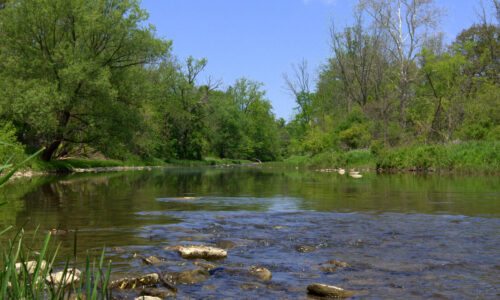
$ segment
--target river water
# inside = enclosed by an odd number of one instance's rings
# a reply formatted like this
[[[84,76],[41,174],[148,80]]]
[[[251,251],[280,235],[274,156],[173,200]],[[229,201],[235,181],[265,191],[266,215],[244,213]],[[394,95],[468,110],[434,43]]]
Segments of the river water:
[[[400,174],[390,175],[367,173],[360,180],[333,173],[323,173],[306,170],[241,167],[223,168],[207,167],[203,168],[171,168],[137,171],[17,179],[0,190],[0,202],[9,201],[8,205],[0,208],[0,230],[11,224],[24,229],[28,235],[53,229],[66,230],[71,232],[52,236],[53,241],[61,245],[60,255],[61,263],[66,259],[83,266],[86,252],[96,255],[106,246],[106,258],[113,261],[112,278],[145,274],[158,269],[166,273],[194,269],[196,262],[183,259],[168,247],[183,245],[203,245],[227,247],[228,258],[210,263],[218,267],[207,280],[196,284],[178,286],[178,298],[308,299],[306,288],[311,283],[323,283],[338,286],[355,292],[354,298],[445,299],[500,299],[500,176],[469,176]],[[272,280],[264,282],[237,270],[245,270],[252,266],[262,266],[272,271]],[[164,263],[154,267],[144,265],[133,253],[160,258]],[[346,262],[349,267],[333,267],[327,263],[331,260]],[[73,230],[77,230],[76,261],[74,257],[75,236]],[[119,295],[134,297],[138,292],[130,291]]]

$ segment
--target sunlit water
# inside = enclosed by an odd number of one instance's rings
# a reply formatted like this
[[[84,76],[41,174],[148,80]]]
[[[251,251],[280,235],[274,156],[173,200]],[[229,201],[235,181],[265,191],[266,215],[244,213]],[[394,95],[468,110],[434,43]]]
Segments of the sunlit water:
[[[215,262],[219,269],[207,280],[198,284],[179,286],[178,298],[249,298],[298,299],[307,298],[306,287],[312,283],[324,283],[339,286],[357,293],[355,298],[417,298],[458,299],[462,298],[493,299],[500,297],[500,176],[417,175],[413,174],[386,175],[366,174],[360,180],[336,174],[301,170],[246,168],[172,168],[132,172],[73,175],[65,177],[44,177],[18,180],[0,189],[0,202],[9,201],[7,206],[0,208],[0,230],[9,225],[25,228],[29,235],[37,228],[41,233],[52,229],[77,230],[77,264],[83,264],[86,252],[96,256],[104,245],[107,250],[107,259],[113,260],[113,274],[115,278],[155,271],[152,267],[143,265],[140,259],[133,257],[134,252],[146,257],[152,255],[167,261],[164,265],[155,267],[166,273],[194,268],[193,261],[183,260],[176,252],[163,249],[167,246],[198,244],[217,246],[226,241],[234,243],[226,259]],[[271,282],[260,282],[247,275],[228,271],[248,268],[255,265],[268,268],[273,276]],[[56,243],[61,243],[61,262],[68,258],[73,261],[75,234],[55,235]],[[325,271],[325,263],[332,259],[349,263],[349,267]],[[315,247],[315,252],[303,253],[295,250],[300,244]]]

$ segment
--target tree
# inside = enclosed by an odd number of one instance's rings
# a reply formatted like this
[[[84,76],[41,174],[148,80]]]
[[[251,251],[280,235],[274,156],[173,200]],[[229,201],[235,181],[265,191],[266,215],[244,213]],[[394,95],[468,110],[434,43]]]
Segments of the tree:
[[[295,98],[295,100],[298,106],[294,108],[297,112],[295,117],[304,131],[313,117],[313,107],[314,95],[310,89],[310,75],[308,71],[308,65],[307,60],[303,59],[300,63],[296,65],[292,64],[293,73],[291,78],[288,74],[283,74],[283,79],[284,77],[286,87]]]
[[[398,81],[401,125],[405,128],[406,122],[406,109],[409,103],[410,93],[410,84],[415,80],[414,64],[418,53],[425,42],[426,38],[427,29],[435,27],[440,19],[441,10],[436,7],[433,0],[361,0],[358,7],[373,19],[374,26],[382,29],[388,36],[392,42],[388,45],[388,49],[392,57],[398,66],[399,83]]]
[[[40,158],[49,161],[63,144],[90,144],[99,148],[102,141],[111,142],[125,141],[131,137],[140,103],[130,95],[127,83],[134,85],[135,69],[153,62],[170,50],[170,43],[156,38],[152,27],[143,27],[148,15],[135,0],[24,0],[7,2],[5,9],[0,10],[0,30],[2,37],[0,44],[0,60],[3,64],[0,86],[3,91],[3,104],[19,129],[24,142],[37,147],[46,147]]]
[[[204,100],[209,87],[197,87],[195,83],[197,75],[206,67],[206,59],[197,60],[191,57],[186,60],[185,65],[179,64],[173,56],[163,60],[156,69],[152,70],[153,82],[155,91],[152,101],[152,110],[154,111],[156,138],[160,146],[155,155],[167,159],[174,157],[185,159],[201,159],[206,143],[205,132],[207,127],[205,123],[206,109]]]

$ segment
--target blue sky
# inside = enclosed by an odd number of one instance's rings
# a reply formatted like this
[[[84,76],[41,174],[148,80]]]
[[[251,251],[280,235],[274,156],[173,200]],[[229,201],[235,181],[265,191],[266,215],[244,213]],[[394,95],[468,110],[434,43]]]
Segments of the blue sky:
[[[344,0],[142,0],[142,6],[151,14],[148,22],[156,26],[158,36],[173,41],[173,53],[183,60],[190,55],[208,60],[206,71],[199,76],[199,83],[203,84],[210,75],[223,80],[223,88],[234,83],[237,78],[243,77],[263,83],[269,99],[273,105],[275,114],[288,120],[293,114],[294,100],[284,88],[283,73],[291,73],[291,63],[298,63],[304,58],[308,61],[312,77],[315,78],[319,68],[329,56],[329,27],[333,19],[338,28],[352,24],[352,11],[356,1]],[[447,11],[441,22],[439,30],[446,34],[446,40],[451,41],[463,29],[467,28],[478,19],[476,12],[479,7],[479,0],[437,0],[438,6],[444,7]]]

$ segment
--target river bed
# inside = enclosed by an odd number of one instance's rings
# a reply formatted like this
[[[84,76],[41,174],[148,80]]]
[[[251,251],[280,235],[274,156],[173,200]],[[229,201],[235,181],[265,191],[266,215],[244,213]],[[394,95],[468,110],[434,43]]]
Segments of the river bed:
[[[375,298],[497,299],[500,295],[500,180],[499,176],[471,176],[399,174],[387,175],[368,173],[358,180],[345,175],[301,170],[243,167],[221,168],[207,167],[203,168],[175,168],[96,174],[77,174],[60,177],[44,177],[15,180],[0,191],[0,202],[6,199],[10,203],[0,210],[0,229],[9,225],[23,226],[28,233],[57,229],[64,233],[53,237],[61,246],[61,263],[74,252],[74,230],[77,230],[76,265],[83,264],[87,250],[96,256],[106,246],[106,258],[113,261],[113,279],[142,275],[158,270],[165,273],[186,271],[207,264],[213,265],[209,277],[199,283],[178,286],[177,298],[305,299],[309,297],[306,287],[314,282],[338,286],[355,293],[354,299]],[[206,262],[181,258],[174,248],[180,245],[205,245],[225,248],[228,254],[226,259]],[[253,266],[261,266],[271,271],[273,279],[263,281],[249,275],[244,271]],[[135,254],[144,257],[153,256],[162,261],[154,266],[145,265]],[[135,297],[139,291],[116,292],[119,297]],[[332,260],[346,265],[332,265]]]

